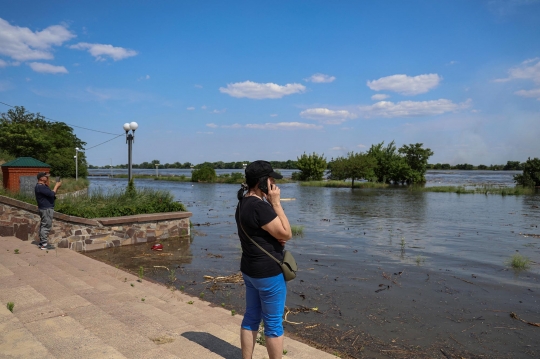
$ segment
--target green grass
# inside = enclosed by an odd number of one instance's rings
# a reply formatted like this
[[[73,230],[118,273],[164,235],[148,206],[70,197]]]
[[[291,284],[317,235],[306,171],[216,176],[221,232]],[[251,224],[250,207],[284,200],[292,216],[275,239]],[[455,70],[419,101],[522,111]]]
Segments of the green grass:
[[[512,256],[506,263],[514,269],[517,270],[525,270],[529,268],[530,266],[531,260],[528,258],[518,253],[517,253],[513,255]]]
[[[6,308],[7,306],[7,309],[11,312],[13,312],[14,306],[14,302],[8,302]]]
[[[55,211],[69,215],[86,218],[112,217],[143,214],[182,211],[186,211],[184,205],[175,201],[172,195],[166,191],[145,188],[143,189],[136,189],[132,192],[116,189],[106,193],[98,190],[88,196],[68,197],[57,201],[55,207]]]
[[[487,185],[483,185],[479,186],[472,187],[456,186],[440,186],[428,187],[412,186],[408,188],[412,191],[427,192],[441,192],[461,194],[473,194],[496,195],[500,195],[504,196],[511,195],[526,195],[535,193],[535,189],[527,187],[520,186],[510,187],[499,187]]]
[[[298,225],[291,225],[291,229],[293,237],[294,236],[303,236],[304,226]]]
[[[303,186],[320,187],[343,188],[351,188],[351,181],[345,181],[329,180],[327,181],[304,181],[298,182]],[[354,188],[385,188],[389,186],[389,185],[385,183],[371,182],[361,182],[355,181]]]

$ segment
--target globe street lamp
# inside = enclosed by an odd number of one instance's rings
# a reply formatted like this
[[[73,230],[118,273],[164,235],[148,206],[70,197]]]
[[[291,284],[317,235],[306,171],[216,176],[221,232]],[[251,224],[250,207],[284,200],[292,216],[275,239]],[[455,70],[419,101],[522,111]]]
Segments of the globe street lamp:
[[[125,129],[126,135],[126,143],[128,143],[128,181],[132,181],[132,144],[134,141],[134,137],[135,131],[138,127],[138,125],[135,121],[130,123],[125,123],[123,126],[124,131]]]
[[[75,156],[74,156],[76,167],[76,180],[78,180],[78,153],[81,152],[82,152],[77,146],[75,149]]]

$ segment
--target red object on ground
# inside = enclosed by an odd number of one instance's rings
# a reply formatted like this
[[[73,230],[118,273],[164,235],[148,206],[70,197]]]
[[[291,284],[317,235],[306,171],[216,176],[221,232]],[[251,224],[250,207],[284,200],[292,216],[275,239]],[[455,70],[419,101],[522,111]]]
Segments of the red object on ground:
[[[151,249],[153,250],[157,250],[159,251],[163,250],[163,245],[158,243],[159,244],[154,244]]]

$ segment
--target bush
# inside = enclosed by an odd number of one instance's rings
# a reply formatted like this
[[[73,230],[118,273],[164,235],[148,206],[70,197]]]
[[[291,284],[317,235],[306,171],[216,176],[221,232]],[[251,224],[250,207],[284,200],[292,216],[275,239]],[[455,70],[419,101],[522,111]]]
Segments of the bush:
[[[529,157],[527,161],[523,165],[523,174],[514,175],[514,180],[517,184],[530,187],[535,186],[540,186],[540,159],[536,158],[532,159]]]
[[[305,152],[302,156],[297,159],[297,168],[301,171],[298,179],[302,181],[318,180],[322,180],[325,171],[327,167],[327,163],[325,157],[324,159],[324,154],[320,156],[315,153],[307,156]]]
[[[210,165],[204,165],[199,168],[192,171],[192,177],[191,181],[194,182],[214,182],[217,177],[214,168]]]

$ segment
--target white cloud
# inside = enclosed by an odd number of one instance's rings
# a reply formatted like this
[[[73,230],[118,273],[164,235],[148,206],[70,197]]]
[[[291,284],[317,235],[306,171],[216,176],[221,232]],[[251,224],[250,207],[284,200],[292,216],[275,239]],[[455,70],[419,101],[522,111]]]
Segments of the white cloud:
[[[107,56],[111,58],[115,61],[121,60],[130,57],[135,56],[139,53],[136,51],[120,47],[116,47],[108,44],[94,44],[83,42],[76,44],[68,47],[72,49],[83,50],[88,50],[89,53],[97,59],[95,60],[103,61],[105,60],[104,56]]]
[[[333,76],[326,75],[321,73],[317,73],[311,76],[311,77],[304,79],[306,82],[321,83],[328,83],[333,82],[336,78]]]
[[[532,80],[536,83],[540,83],[540,58],[532,58],[524,61],[518,66],[512,68],[508,71],[509,77],[501,79],[496,79],[495,82],[505,82],[518,79],[528,80]]]
[[[306,118],[318,121],[327,124],[338,124],[342,123],[348,119],[352,119],[357,117],[357,115],[345,110],[332,110],[325,108],[312,108],[300,112],[300,117]]]
[[[272,83],[257,83],[250,81],[228,84],[226,88],[220,86],[219,91],[221,92],[237,98],[242,98],[244,97],[254,99],[277,99],[287,95],[304,92],[306,88],[303,85],[295,83],[282,86]]]
[[[202,108],[201,109],[205,110],[208,108],[206,107],[208,106],[204,105],[200,107]]]
[[[54,59],[53,55],[51,51],[52,46],[60,46],[65,42],[77,36],[68,30],[65,26],[59,25],[50,26],[41,31],[34,32],[26,27],[11,26],[7,21],[0,18],[0,54],[8,56],[13,59],[21,61],[33,60]]]
[[[538,89],[526,90],[521,90],[514,93],[517,94],[517,95],[525,97],[535,98],[540,101],[540,88],[536,88]]]
[[[331,150],[338,151],[347,151],[347,148],[345,147],[335,146],[337,147],[332,147]]]
[[[210,135],[214,133],[212,132],[205,132],[199,131],[195,133],[200,134],[206,134]]]
[[[270,117],[276,117],[279,115],[277,114],[270,114]]]
[[[54,74],[61,73],[68,73],[67,69],[63,66],[56,66],[46,63],[33,62],[29,63],[29,65],[32,69],[33,71],[41,73],[50,73]]]
[[[187,110],[191,111],[195,110],[195,107],[187,107]]]
[[[225,113],[226,111],[226,109],[219,110],[215,109],[210,113],[218,114]]]
[[[277,123],[253,124],[246,124],[245,128],[256,129],[268,129],[272,130],[287,129],[302,129],[306,130],[317,129],[322,129],[322,126],[318,125],[305,123],[295,122],[281,122]]]
[[[8,63],[1,59],[0,60],[0,68],[8,66]]]
[[[193,86],[196,88],[202,89],[204,87],[202,85],[196,84]]]
[[[362,115],[367,118],[378,117],[392,118],[397,117],[428,116],[433,115],[439,115],[445,113],[458,111],[470,107],[472,102],[470,99],[462,103],[458,104],[454,103],[451,100],[443,99],[427,101],[404,101],[396,103],[388,101],[381,101],[369,106],[360,106],[359,109]]]
[[[359,144],[355,147],[362,148],[366,148],[367,146],[363,144]]]
[[[389,95],[385,94],[376,94],[370,97],[372,98],[370,99],[378,101],[384,100],[390,97]]]
[[[377,91],[386,90],[396,92],[403,95],[415,95],[425,93],[434,88],[439,84],[442,79],[438,74],[425,74],[412,77],[402,74],[399,74],[385,77],[371,81],[367,81],[367,86],[371,89]]]
[[[211,128],[215,128],[219,127],[219,126],[213,123],[208,123],[210,124],[206,124],[206,126]]]

